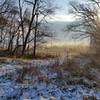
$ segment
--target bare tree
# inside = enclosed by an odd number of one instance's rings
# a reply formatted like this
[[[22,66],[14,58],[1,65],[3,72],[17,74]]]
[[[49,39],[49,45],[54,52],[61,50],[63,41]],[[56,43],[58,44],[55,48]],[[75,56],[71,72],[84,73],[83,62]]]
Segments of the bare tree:
[[[99,6],[99,2],[97,2],[94,0],[93,1],[91,0],[88,2],[81,3],[77,2],[74,1],[70,2],[70,4],[72,8],[71,13],[73,13],[77,19],[78,21],[73,24],[72,22],[71,24],[67,26],[67,31],[70,30],[68,31],[73,31],[78,33],[79,32],[81,33],[77,36],[80,37],[85,38],[89,37],[92,44],[90,44],[96,47],[94,48],[99,48],[100,51],[100,45],[99,47],[100,39],[100,21],[99,12],[100,8]],[[96,52],[98,52],[97,50]]]
[[[31,5],[32,9],[30,14],[31,14],[28,22],[29,22],[27,26],[27,32],[26,30],[21,32],[24,34],[25,34],[24,37],[23,45],[22,56],[25,52],[25,48],[26,50],[27,43],[29,43],[29,41],[28,41],[31,34],[32,34],[32,30],[35,30],[34,35],[34,41],[37,39],[35,38],[36,36],[38,24],[37,19],[39,22],[38,18],[39,16],[43,16],[41,21],[40,22],[44,21],[46,17],[50,14],[52,14],[54,10],[54,6],[50,6],[50,4],[48,0],[43,1],[45,0],[41,1],[43,0],[35,0],[33,1],[29,0],[25,0],[24,2],[30,5]],[[20,12],[21,16],[20,14],[21,22],[22,23],[25,21],[22,19],[22,15],[21,11],[22,13],[22,8],[20,6],[19,4]],[[34,42],[34,49],[36,46],[35,47],[36,43]],[[24,30],[23,27],[23,23],[22,26],[22,30]],[[38,12],[38,16],[37,14]]]
[[[16,8],[14,8],[15,6],[14,6],[14,2],[12,0],[4,0],[4,1],[0,1],[1,2],[0,9],[1,9],[1,12],[0,12],[0,29],[1,29],[1,33],[0,34],[1,34],[1,42],[2,42],[2,44],[5,44],[3,43],[8,37],[6,37],[8,35],[9,32],[8,32],[8,28],[10,30],[12,29],[12,25],[11,26],[9,25],[11,21],[11,20],[14,20],[15,14],[17,12],[15,10]],[[13,13],[13,17],[11,17]],[[11,7],[12,6],[12,7]],[[12,24],[12,23],[11,23]]]
[[[33,50],[34,54],[33,55],[35,58],[37,45],[39,43],[43,43],[45,37],[51,37],[51,33],[47,31],[47,30],[46,26],[45,29],[43,24],[45,24],[47,22],[45,18],[52,14],[53,14],[56,8],[55,7],[51,1],[47,0],[16,0],[18,1],[12,0],[3,0],[5,1],[0,0],[0,42],[7,51],[12,54],[18,53],[20,49],[21,56],[22,55],[24,55],[28,45],[32,45],[34,46]]]

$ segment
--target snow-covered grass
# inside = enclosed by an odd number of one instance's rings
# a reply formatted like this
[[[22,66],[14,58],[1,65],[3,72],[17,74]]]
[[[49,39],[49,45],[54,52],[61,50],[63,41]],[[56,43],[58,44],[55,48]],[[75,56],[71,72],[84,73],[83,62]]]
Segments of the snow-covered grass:
[[[87,67],[88,64],[81,64],[84,66],[80,66],[80,60],[81,62],[85,59],[78,60],[80,59],[62,59],[58,58],[60,59],[39,60],[33,60],[29,61],[25,60],[11,60],[2,61],[0,64],[0,100],[14,100],[12,99],[19,100],[82,100],[82,99],[87,97],[87,98],[95,95],[97,99],[98,100],[100,100],[99,81],[98,77],[97,77],[99,74],[98,69],[94,70],[93,68]],[[88,76],[89,74],[89,78]]]

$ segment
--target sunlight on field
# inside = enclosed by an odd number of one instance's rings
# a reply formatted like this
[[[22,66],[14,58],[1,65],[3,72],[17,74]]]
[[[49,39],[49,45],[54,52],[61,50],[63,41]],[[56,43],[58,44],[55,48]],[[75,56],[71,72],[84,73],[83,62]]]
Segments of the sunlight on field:
[[[89,46],[87,45],[82,45],[84,46],[80,45],[67,45],[65,46],[51,46],[39,47],[38,51],[37,52],[38,54],[49,55],[63,56],[71,55],[72,56],[82,54],[89,53],[90,51],[89,50]]]

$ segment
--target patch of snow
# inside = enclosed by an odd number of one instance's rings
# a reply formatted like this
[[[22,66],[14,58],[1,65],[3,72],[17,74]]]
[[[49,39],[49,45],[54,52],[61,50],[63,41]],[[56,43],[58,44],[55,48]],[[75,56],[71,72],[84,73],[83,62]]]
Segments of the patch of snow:
[[[43,83],[26,84],[21,84],[17,83],[15,79],[16,79],[17,71],[19,69],[23,68],[23,66],[28,67],[35,67],[33,66],[40,68],[41,72],[42,73],[49,79],[55,78],[57,77],[57,73],[51,73],[49,70],[49,66],[53,64],[54,64],[55,61],[53,60],[33,60],[35,61],[31,61],[31,64],[29,63],[25,65],[14,61],[11,63],[1,64],[0,71],[0,100],[13,100],[11,99],[20,100],[51,100],[81,100],[83,95],[93,95],[95,94],[98,99],[99,100],[100,98],[100,92],[95,93],[92,89],[89,89],[81,85],[66,85],[64,88],[64,89],[57,85],[58,83],[47,83],[49,84]],[[31,80],[31,78],[35,79],[34,75],[33,77],[27,76],[24,78]],[[5,78],[8,76],[6,75],[11,75],[11,76],[12,79]]]

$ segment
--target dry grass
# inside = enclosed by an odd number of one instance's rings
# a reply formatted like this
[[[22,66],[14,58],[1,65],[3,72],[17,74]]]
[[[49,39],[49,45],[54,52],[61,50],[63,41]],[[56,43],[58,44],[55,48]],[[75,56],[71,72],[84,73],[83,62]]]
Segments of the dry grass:
[[[96,96],[83,96],[83,100],[97,100]]]
[[[79,64],[74,61],[74,59],[68,59],[70,60],[65,60],[62,65],[61,64],[60,66],[58,62],[60,61],[57,62],[51,67],[52,71],[59,73],[64,72],[68,73],[66,72],[70,72],[71,75],[76,76],[82,76],[84,73],[83,67],[82,69]]]
[[[90,64],[85,64],[87,65],[82,66],[77,62],[76,62],[74,58],[69,59],[65,60],[63,64],[61,65],[59,65],[59,61],[54,64],[51,68],[51,71],[55,72],[56,74],[57,72],[57,79],[64,80],[65,80],[67,84],[74,84],[72,85],[76,84],[79,84],[84,85],[90,88],[94,88],[92,87],[96,88],[100,88],[99,86],[100,82],[97,78],[93,72],[92,74],[92,69]]]
[[[64,46],[51,46],[53,47],[47,46],[43,47],[42,45],[42,47],[38,47],[37,50],[37,54],[35,55],[37,55],[36,59],[42,59],[55,58],[59,56],[66,56],[64,55],[74,56],[82,54],[86,54],[90,52],[89,50],[89,46],[82,45],[84,46],[80,45],[68,45]],[[33,49],[28,50],[30,51],[26,51],[26,55],[25,55],[22,57],[21,57],[19,53],[19,56],[17,53],[17,56],[16,55],[9,55],[10,54],[6,51],[2,50],[0,50],[1,53],[0,54],[1,57],[8,57],[15,58],[15,56],[17,57],[19,58],[19,57],[23,58],[24,59],[33,59],[34,58],[33,55]]]
[[[47,47],[41,48],[43,47],[38,48],[37,53],[38,55],[38,53],[41,54],[48,55],[61,56],[69,54],[70,55],[74,55],[83,54],[89,52],[89,46],[85,46],[84,44],[84,46],[78,45],[68,45],[64,46],[57,46]]]
[[[25,82],[33,84],[36,82],[46,82],[46,83],[50,81],[47,79],[48,78],[44,76],[38,68],[34,67],[26,68],[28,67],[23,67],[22,69],[18,71],[18,75],[16,81],[19,83],[24,83]],[[25,77],[27,76],[31,77],[35,77],[37,79],[32,78],[34,79],[32,80],[27,79],[26,81]],[[29,82],[30,81],[32,82]]]
[[[100,82],[92,72],[91,74],[91,69],[93,68],[99,70],[100,70],[100,64],[99,62],[100,60],[96,55],[92,54],[94,52],[91,52],[88,46],[73,46],[59,47],[53,46],[55,47],[42,48],[38,49],[37,54],[37,59],[45,59],[58,57],[61,58],[58,56],[65,56],[67,57],[61,66],[59,63],[61,59],[57,59],[56,63],[51,66],[50,69],[51,72],[57,73],[57,78],[61,80],[64,80],[71,84],[71,83],[82,84],[86,84],[86,85],[89,83],[85,82],[84,83],[84,78],[85,79],[89,80],[92,84],[93,81],[95,81],[99,84]],[[30,68],[24,68],[17,73],[19,73],[18,76],[17,81],[19,82],[23,82],[24,80],[24,76],[28,75],[31,76],[36,76],[37,78],[36,82],[37,81],[44,82],[48,83],[49,82],[48,78],[44,76],[38,68],[34,67]],[[81,66],[78,61],[77,63],[75,60],[78,56],[79,59],[83,59],[87,60],[87,59],[91,60],[91,62],[82,66]],[[25,59],[28,58],[33,59],[31,54],[27,56],[23,58]],[[78,78],[79,79],[74,79],[74,78]]]

